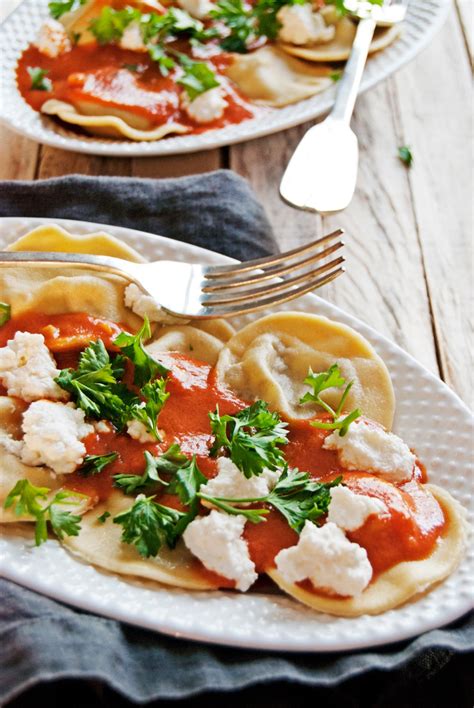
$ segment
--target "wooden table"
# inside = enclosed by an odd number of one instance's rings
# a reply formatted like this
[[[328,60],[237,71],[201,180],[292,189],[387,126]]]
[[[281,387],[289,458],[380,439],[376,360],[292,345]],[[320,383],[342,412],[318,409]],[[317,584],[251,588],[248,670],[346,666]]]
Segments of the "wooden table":
[[[156,177],[177,176],[227,167],[247,178],[266,209],[281,248],[286,250],[341,225],[347,232],[347,274],[319,292],[324,297],[357,316],[399,344],[432,371],[440,375],[468,404],[472,403],[472,267],[471,237],[472,233],[472,173],[468,158],[471,134],[470,96],[473,0],[458,0],[446,23],[429,47],[404,69],[359,99],[353,122],[361,147],[359,183],[353,202],[346,211],[330,218],[294,211],[279,201],[278,184],[288,159],[307,126],[302,126],[265,138],[218,150],[166,158],[104,158],[66,152],[40,145],[0,128],[3,157],[0,163],[0,179],[35,180],[72,173]],[[407,144],[412,148],[415,163],[409,171],[397,158],[397,146]],[[0,11],[4,13],[19,0],[2,0]]]

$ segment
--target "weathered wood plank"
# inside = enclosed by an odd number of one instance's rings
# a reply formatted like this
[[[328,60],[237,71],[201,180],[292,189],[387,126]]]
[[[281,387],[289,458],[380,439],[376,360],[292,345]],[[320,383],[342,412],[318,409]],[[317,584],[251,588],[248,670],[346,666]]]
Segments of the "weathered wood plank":
[[[126,158],[107,158],[65,151],[45,146],[42,146],[39,158],[37,172],[37,177],[41,179],[75,173],[88,175],[129,176],[131,168],[130,160]]]
[[[473,0],[456,0],[457,9],[467,50],[470,55],[471,62],[473,61],[474,49],[474,5]]]
[[[347,273],[332,284],[320,290],[320,294],[368,323],[397,342],[433,371],[437,372],[437,362],[422,264],[412,209],[411,197],[405,169],[397,158],[398,137],[392,115],[394,83],[390,80],[359,99],[353,125],[360,140],[361,155],[358,187],[350,207],[342,213],[324,218],[320,225],[320,217],[293,210],[281,203],[278,194],[278,185],[289,157],[304,129],[300,128],[231,149],[231,166],[249,179],[267,209],[281,247],[286,248],[308,240],[321,231],[328,232],[339,226],[345,227],[347,234],[346,243]]]
[[[421,243],[443,377],[465,401],[472,400],[472,247],[472,175],[470,163],[471,118],[467,100],[470,90],[470,67],[463,46],[461,32],[453,10],[445,27],[426,50],[407,68],[397,75],[399,118],[403,131],[404,140],[412,146],[414,153],[414,166],[408,173],[419,236]]]
[[[176,156],[162,157],[134,158],[131,162],[131,175],[152,178],[175,177],[212,171],[222,166],[221,152],[218,149]]]
[[[0,125],[0,142],[2,153],[2,158],[0,161],[0,179],[5,180],[23,180],[34,179],[35,175],[39,149],[39,145],[28,139],[16,134],[4,127]]]

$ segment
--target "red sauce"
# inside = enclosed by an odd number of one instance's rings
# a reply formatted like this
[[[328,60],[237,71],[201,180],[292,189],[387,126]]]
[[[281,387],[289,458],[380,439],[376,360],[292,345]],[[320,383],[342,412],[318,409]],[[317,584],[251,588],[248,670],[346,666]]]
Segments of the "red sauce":
[[[227,80],[223,79],[228,104],[220,118],[205,124],[200,124],[192,120],[180,106],[179,95],[183,89],[175,82],[179,74],[174,70],[166,77],[162,76],[157,66],[146,53],[126,50],[112,44],[100,46],[94,42],[76,47],[56,58],[51,58],[43,54],[33,45],[27,48],[20,57],[17,68],[17,84],[22,96],[33,109],[40,111],[44,102],[53,98],[72,103],[81,112],[81,102],[103,107],[106,115],[107,108],[126,111],[142,120],[141,128],[146,129],[173,122],[177,122],[188,126],[193,134],[237,123],[253,116],[250,106],[238,92]],[[31,89],[31,78],[28,72],[28,67],[39,67],[48,71],[47,77],[52,83],[52,91],[35,90]],[[216,54],[205,58],[215,66],[218,73],[223,71],[231,60],[229,55],[221,52],[216,44]],[[175,48],[186,52],[181,42],[177,42]]]
[[[395,486],[365,471],[349,472],[340,467],[336,452],[323,449],[322,444],[329,432],[316,429],[308,421],[290,420],[288,442],[284,451],[290,466],[306,471],[315,479],[329,481],[342,474],[344,483],[355,491],[382,499],[388,508],[388,516],[371,516],[359,530],[347,534],[350,539],[366,548],[375,576],[401,562],[421,559],[429,556],[446,523],[443,512],[437,501],[419,483],[427,478],[424,470],[407,483]],[[170,370],[167,387],[170,395],[160,415],[158,426],[166,432],[161,443],[142,444],[125,435],[115,432],[93,433],[84,440],[88,455],[116,451],[119,457],[101,474],[85,478],[76,473],[68,476],[68,487],[88,494],[96,500],[105,500],[112,489],[112,475],[119,473],[142,474],[145,465],[143,453],[146,449],[155,454],[177,441],[187,456],[195,454],[201,470],[209,479],[216,475],[216,461],[208,456],[212,439],[208,415],[218,404],[221,414],[236,412],[248,404],[217,385],[214,370],[208,365],[176,353],[163,353],[159,358]],[[57,357],[78,356],[79,351],[67,348],[78,338],[85,343],[100,336],[109,343],[120,329],[118,325],[82,314],[48,316],[26,314],[12,320],[0,329],[0,347],[4,345],[17,329],[44,333],[51,348],[59,347]],[[297,543],[298,537],[277,510],[271,510],[265,522],[258,524],[246,523],[244,534],[249,546],[249,551],[258,571],[262,572],[274,566],[274,558],[279,551]],[[162,492],[158,497],[159,502],[179,508],[179,500]],[[230,582],[211,574],[220,587],[228,587]],[[48,335],[50,326],[56,331]]]

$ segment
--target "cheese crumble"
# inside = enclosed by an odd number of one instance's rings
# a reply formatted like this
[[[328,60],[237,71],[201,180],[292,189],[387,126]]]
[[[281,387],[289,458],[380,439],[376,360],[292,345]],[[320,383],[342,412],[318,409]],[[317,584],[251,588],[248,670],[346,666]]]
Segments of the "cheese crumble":
[[[184,541],[187,547],[203,564],[206,568],[234,581],[237,589],[244,592],[254,583],[258,576],[255,570],[255,566],[249,555],[248,547],[242,535],[246,520],[242,515],[232,516],[213,510],[208,516],[195,518],[187,527],[183,535]]]
[[[150,322],[156,322],[164,324],[182,324],[186,323],[183,319],[174,317],[172,315],[168,315],[150,295],[146,295],[138,286],[132,283],[126,287],[124,295],[125,306],[131,309],[137,315],[143,319],[147,316]]]
[[[127,422],[127,431],[130,436],[134,439],[142,443],[156,442],[156,438],[152,434],[148,432],[144,424],[140,421],[134,419]]]
[[[202,19],[209,15],[209,13],[216,7],[213,3],[208,0],[178,0],[178,5],[192,16],[198,19]]]
[[[72,473],[82,462],[86,453],[86,449],[82,441],[86,436],[94,431],[94,427],[86,423],[83,410],[75,408],[74,403],[66,404],[44,400],[40,400],[32,403],[23,415],[22,429],[24,433],[21,459],[25,464],[33,466],[46,465],[58,474],[65,474]]]
[[[191,101],[187,93],[183,91],[180,98],[182,106],[190,118],[199,123],[207,123],[215,120],[221,118],[225,109],[228,104],[224,97],[221,86],[219,86],[209,89],[192,100]]]
[[[251,477],[247,479],[237,466],[228,458],[221,457],[217,461],[218,475],[208,481],[205,485],[201,486],[200,491],[209,496],[237,499],[241,498],[262,497],[267,495],[275,485],[279,477],[279,473],[268,470],[264,470],[261,475]]]
[[[60,55],[70,51],[72,47],[70,40],[64,27],[59,21],[51,18],[45,21],[41,27],[35,45],[41,53],[51,58],[56,58]]]
[[[343,485],[339,485],[330,489],[331,502],[330,502],[327,520],[334,523],[342,529],[346,531],[354,531],[364,525],[368,518],[373,515],[385,515],[389,512],[384,502],[376,498],[361,494],[354,493],[351,489]]]
[[[325,438],[323,448],[337,451],[340,464],[347,469],[352,470],[366,471],[384,477],[393,482],[402,482],[410,480],[413,474],[416,458],[407,445],[397,436],[392,433],[386,432],[382,427],[362,419],[352,423],[345,435],[341,437],[337,431]]]
[[[9,395],[19,397],[26,401],[33,401],[45,398],[54,399],[67,399],[68,395],[54,380],[60,373],[51,354],[45,344],[43,335],[17,331],[13,339],[7,341],[7,346],[0,348],[0,380],[6,388]]]
[[[342,530],[336,524],[329,522],[318,528],[314,523],[306,521],[297,545],[280,551],[275,558],[276,567],[286,581],[292,583],[309,579],[315,588],[323,589],[342,596],[354,596],[359,594],[366,588],[372,577],[372,567],[368,559],[366,550],[358,544],[349,541]]]

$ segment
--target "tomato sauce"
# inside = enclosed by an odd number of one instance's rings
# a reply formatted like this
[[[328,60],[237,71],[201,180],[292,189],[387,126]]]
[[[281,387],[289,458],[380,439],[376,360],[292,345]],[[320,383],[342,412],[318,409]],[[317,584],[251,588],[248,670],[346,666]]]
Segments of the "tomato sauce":
[[[253,116],[252,108],[226,78],[222,78],[228,104],[220,118],[204,124],[196,123],[180,106],[179,96],[183,89],[175,82],[179,77],[179,70],[173,69],[165,78],[147,53],[125,50],[114,44],[100,45],[92,42],[78,46],[73,46],[71,50],[55,58],[49,58],[32,45],[22,53],[17,66],[17,85],[25,101],[36,111],[40,111],[43,104],[52,98],[71,103],[81,112],[81,103],[93,107],[94,113],[107,114],[107,108],[125,112],[135,117],[134,127],[149,129],[172,122],[176,122],[187,126],[192,134],[237,123]],[[48,72],[47,77],[52,83],[52,91],[32,89],[32,81],[27,69],[38,67]],[[214,54],[205,57],[213,65],[217,73],[223,72],[231,60],[230,55],[222,52],[216,44]],[[172,48],[186,52],[182,41],[172,42]]]
[[[419,483],[426,478],[426,472],[414,473],[412,480],[398,485],[392,484],[365,471],[347,471],[338,464],[337,452],[323,449],[324,438],[330,433],[311,426],[309,420],[289,420],[288,444],[283,449],[289,465],[308,472],[312,478],[327,482],[342,474],[344,483],[354,491],[381,499],[389,510],[386,515],[369,517],[362,527],[347,534],[348,538],[366,548],[375,576],[401,562],[422,559],[430,555],[437,540],[443,532],[446,521],[440,505]],[[100,474],[84,477],[77,473],[68,475],[68,488],[90,495],[95,501],[106,500],[113,487],[112,475],[120,473],[142,474],[145,467],[144,450],[156,455],[177,441],[187,456],[196,455],[199,468],[208,479],[216,475],[216,461],[209,456],[212,438],[208,414],[219,406],[220,414],[233,413],[249,405],[218,385],[212,366],[177,353],[162,353],[157,358],[170,369],[167,386],[170,395],[159,416],[158,426],[163,432],[163,440],[157,443],[142,444],[125,434],[114,431],[93,433],[84,440],[88,455],[96,455],[117,451],[119,457]],[[78,339],[86,343],[101,336],[108,346],[121,329],[118,325],[82,314],[64,315],[37,315],[25,314],[0,327],[0,346],[4,346],[17,329],[44,333],[56,357],[79,355],[79,350],[68,349]],[[258,524],[247,523],[244,532],[251,557],[260,573],[274,566],[274,558],[279,551],[297,543],[298,537],[278,511],[271,509],[265,521]],[[157,494],[157,501],[180,509],[179,500],[162,491]],[[218,585],[229,587],[229,582],[222,578]],[[303,583],[305,589],[312,588],[311,583]]]

